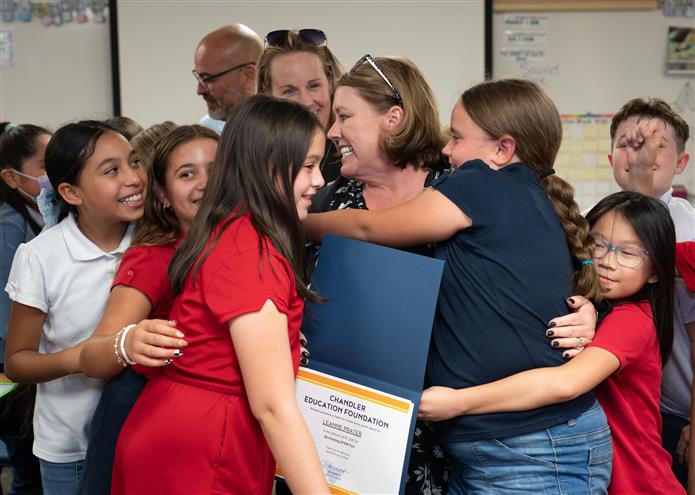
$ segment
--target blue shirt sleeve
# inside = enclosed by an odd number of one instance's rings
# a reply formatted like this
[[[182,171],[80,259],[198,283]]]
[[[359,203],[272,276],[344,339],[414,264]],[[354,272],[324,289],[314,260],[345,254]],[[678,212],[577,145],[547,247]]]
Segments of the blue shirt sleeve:
[[[0,223],[0,275],[3,289],[7,282],[15,253],[19,245],[24,242],[26,234],[22,226],[12,221],[4,221]],[[10,301],[9,295],[2,289],[0,296],[0,363],[4,363],[4,353],[9,321]]]

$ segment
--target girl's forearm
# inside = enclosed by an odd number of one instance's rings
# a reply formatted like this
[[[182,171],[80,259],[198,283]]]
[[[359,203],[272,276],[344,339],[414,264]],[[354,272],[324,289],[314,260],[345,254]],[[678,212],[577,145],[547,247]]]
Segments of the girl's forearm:
[[[571,400],[584,392],[573,385],[571,381],[563,380],[561,376],[560,367],[554,368],[540,368],[519,373],[491,383],[455,391],[455,407],[460,413],[456,415],[520,411],[533,409],[547,405]]]
[[[285,407],[267,411],[258,418],[265,436],[282,473],[294,494],[330,493],[328,488],[313,440],[296,406],[292,404]]]
[[[19,383],[42,383],[57,379],[72,374],[80,372],[79,357],[82,344],[80,343],[73,347],[51,354],[42,354],[36,351],[27,349],[18,351],[9,356],[5,364],[5,374],[12,380]]]
[[[85,343],[80,354],[79,363],[80,368],[83,373],[91,377],[108,379],[114,376],[123,370],[123,366],[118,363],[114,347],[114,343],[116,336],[107,335],[105,336],[91,336]]]

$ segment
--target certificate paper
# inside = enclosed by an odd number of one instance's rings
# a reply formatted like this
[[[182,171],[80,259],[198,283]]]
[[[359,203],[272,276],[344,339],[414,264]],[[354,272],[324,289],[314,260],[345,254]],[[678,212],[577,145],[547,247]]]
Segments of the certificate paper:
[[[296,384],[297,403],[315,442],[325,475],[333,493],[344,494],[362,493],[367,494],[399,493],[404,456],[406,451],[414,405],[411,401],[323,373],[300,367]]]
[[[303,319],[302,330],[306,336],[311,354],[310,368],[300,368],[296,383],[298,405],[315,441],[324,472],[333,492],[341,494],[395,494],[404,492],[417,411],[422,390],[432,325],[443,267],[443,261],[363,242],[328,235],[324,240],[311,285],[325,300],[325,304],[307,304],[308,316]]]

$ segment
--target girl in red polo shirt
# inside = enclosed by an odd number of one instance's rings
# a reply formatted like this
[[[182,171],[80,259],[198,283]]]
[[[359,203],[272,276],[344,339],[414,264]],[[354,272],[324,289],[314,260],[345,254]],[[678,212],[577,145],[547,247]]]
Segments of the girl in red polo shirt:
[[[420,417],[438,421],[461,415],[525,410],[569,400],[596,387],[597,397],[604,409],[611,429],[614,457],[609,493],[613,495],[642,493],[674,495],[685,492],[671,471],[671,457],[661,446],[661,417],[659,412],[661,371],[672,347],[675,233],[669,213],[659,201],[633,192],[621,192],[609,196],[598,203],[587,216],[595,242],[592,262],[605,290],[605,297],[612,302],[613,309],[598,328],[595,339],[576,357],[562,366],[529,370],[489,384],[458,390],[434,386],[424,392],[420,408]]]
[[[215,164],[197,218],[174,255],[169,271],[177,298],[171,316],[188,343],[184,354],[149,380],[122,429],[117,448],[112,493],[185,494],[219,494],[224,493],[271,494],[276,461],[294,493],[329,493],[316,450],[295,402],[294,381],[299,363],[299,331],[305,298],[316,301],[317,297],[306,288],[301,219],[305,217],[314,194],[324,183],[319,169],[324,149],[323,131],[317,117],[299,104],[259,94],[239,104],[225,126]]]

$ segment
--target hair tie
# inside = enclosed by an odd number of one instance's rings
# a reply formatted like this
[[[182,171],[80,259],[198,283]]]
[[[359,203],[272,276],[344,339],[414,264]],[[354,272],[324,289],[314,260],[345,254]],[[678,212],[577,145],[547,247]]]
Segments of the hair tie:
[[[549,171],[540,173],[539,175],[539,179],[541,179],[541,180],[555,174],[555,171],[552,167]]]
[[[12,123],[8,123],[4,128],[4,132],[9,134],[11,131],[17,127],[17,125]]]
[[[581,263],[582,266],[588,265],[592,265],[593,263],[593,261],[589,259],[585,260],[582,260]]]

